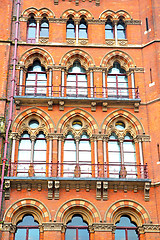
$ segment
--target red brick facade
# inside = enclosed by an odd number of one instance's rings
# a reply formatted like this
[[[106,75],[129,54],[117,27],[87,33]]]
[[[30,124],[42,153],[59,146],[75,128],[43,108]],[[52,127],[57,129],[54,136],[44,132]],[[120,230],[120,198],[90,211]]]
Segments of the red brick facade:
[[[160,151],[159,147],[160,127],[160,23],[160,2],[156,0],[106,0],[36,0],[32,1],[16,0],[4,0],[0,8],[1,23],[0,40],[1,64],[0,81],[1,85],[0,102],[0,124],[1,166],[2,177],[1,181],[2,205],[0,228],[0,238],[4,240],[19,240],[16,236],[18,224],[27,216],[32,216],[39,226],[39,240],[68,240],[67,236],[68,224],[75,216],[81,216],[86,225],[90,240],[117,240],[117,234],[118,224],[124,216],[136,226],[136,235],[135,239],[146,240],[160,239],[160,208],[159,204],[160,196]],[[72,19],[73,23],[72,35],[67,23]],[[135,240],[126,233],[123,239]],[[80,31],[81,21],[85,23]],[[46,25],[43,29],[43,21]]]

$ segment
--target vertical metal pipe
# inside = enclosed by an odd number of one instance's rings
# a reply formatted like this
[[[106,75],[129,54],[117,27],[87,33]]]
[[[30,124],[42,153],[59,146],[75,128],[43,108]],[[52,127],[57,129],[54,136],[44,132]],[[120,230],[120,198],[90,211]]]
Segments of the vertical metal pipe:
[[[17,54],[17,48],[18,38],[19,20],[20,4],[20,0],[17,0],[17,4],[16,2],[17,8],[16,20],[15,25],[16,23],[15,32],[15,43],[14,50],[13,67],[11,83],[11,94],[10,98],[9,115],[8,124],[7,126],[5,139],[4,152],[3,158],[2,161],[2,174],[1,179],[0,196],[0,210],[2,213],[1,209],[2,205],[2,201],[3,187],[4,179],[5,165],[7,160],[7,156],[8,140],[9,131],[11,126],[12,120],[13,105],[15,86],[15,74],[16,70]],[[10,170],[11,169],[8,169],[8,175]]]
[[[134,73],[132,71],[131,75],[131,79],[132,87],[132,98],[135,99],[135,84],[134,77]]]

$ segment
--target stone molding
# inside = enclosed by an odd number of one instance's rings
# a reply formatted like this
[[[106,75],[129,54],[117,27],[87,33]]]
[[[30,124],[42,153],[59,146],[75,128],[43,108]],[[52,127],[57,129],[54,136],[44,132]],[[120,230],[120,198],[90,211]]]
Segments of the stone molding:
[[[59,222],[61,223],[55,222],[46,222],[42,223],[42,224],[44,231],[61,231],[63,226],[63,223]]]
[[[94,228],[94,231],[103,232],[112,232],[113,230],[114,225],[109,223],[95,223],[91,226]]]

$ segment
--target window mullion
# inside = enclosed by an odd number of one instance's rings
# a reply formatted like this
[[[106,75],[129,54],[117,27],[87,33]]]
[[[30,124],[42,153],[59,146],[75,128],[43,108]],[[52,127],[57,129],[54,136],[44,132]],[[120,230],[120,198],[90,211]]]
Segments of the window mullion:
[[[33,164],[34,156],[34,148],[35,142],[35,138],[32,137],[31,140],[31,160],[30,158],[31,164]]]
[[[76,139],[76,164],[79,165],[79,139]]]
[[[125,165],[124,164],[124,154],[123,143],[124,142],[120,141],[120,148],[121,162],[121,166]]]

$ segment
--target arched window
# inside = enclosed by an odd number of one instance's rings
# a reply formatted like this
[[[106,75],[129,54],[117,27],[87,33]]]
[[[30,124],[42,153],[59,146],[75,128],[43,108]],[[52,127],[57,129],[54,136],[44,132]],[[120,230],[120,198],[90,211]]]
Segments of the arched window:
[[[114,37],[113,24],[111,20],[109,19],[108,19],[105,24],[105,39],[113,39]]]
[[[63,169],[63,176],[67,176],[70,177],[74,175],[76,177],[91,177],[91,146],[89,137],[86,132],[83,132],[81,136],[75,139],[74,134],[73,136],[72,132],[68,132],[65,139],[64,146],[64,150]],[[82,127],[81,122],[82,121],[73,121],[77,123],[72,126],[77,130],[81,128]]]
[[[85,19],[83,18],[81,18],[79,26],[79,38],[88,38],[87,31],[87,24]]]
[[[126,133],[124,139],[120,141],[115,133],[111,133],[108,143],[108,149],[109,167],[109,171],[110,177],[118,178],[117,177],[123,178],[127,177],[128,178],[136,178],[137,176],[136,159],[135,144],[133,140],[133,137],[129,134],[131,133]],[[118,130],[123,131],[125,127],[124,123],[121,121],[117,121],[115,125],[115,126]]]
[[[37,26],[36,22],[34,18],[34,16],[31,16],[28,21],[27,26],[27,41],[30,43],[35,43],[36,41],[36,30]]]
[[[117,38],[120,39],[125,39],[126,37],[125,29],[125,25],[122,19],[120,19],[117,25]]]
[[[66,38],[75,38],[75,27],[74,22],[71,16],[67,22],[66,27]]]
[[[82,216],[81,218],[81,215],[75,215],[73,216],[71,221],[67,223],[67,226],[65,234],[65,240],[69,240],[73,239],[78,240],[89,240],[89,234],[88,225],[85,221],[84,223]]]
[[[127,216],[125,215],[121,217],[119,222],[116,223],[115,240],[122,240],[120,239],[127,240],[139,240],[138,232],[137,231],[137,227],[135,223],[130,221],[132,220]]]
[[[29,135],[27,131],[24,131],[24,132],[21,136],[19,143],[18,154],[18,158],[17,175],[20,176],[45,176],[46,174],[46,159],[47,147],[46,138],[43,132],[41,131],[36,135],[38,136],[33,135],[34,132],[37,127],[39,127],[39,122],[35,119],[31,119],[28,124],[31,129],[29,129],[33,132]]]
[[[30,135],[25,131],[21,136],[19,143],[18,154],[18,158],[17,175],[20,176],[28,176],[28,172],[31,159],[31,144]]]
[[[48,38],[49,36],[49,23],[46,17],[44,17],[41,22],[40,27],[40,37],[44,37]]]
[[[87,97],[87,92],[88,94],[87,87],[87,79],[86,70],[80,65],[79,61],[75,61],[72,67],[70,69],[69,67],[67,78],[67,96],[80,97]]]
[[[42,96],[46,95],[47,76],[47,75],[44,67],[42,67],[40,62],[41,61],[37,60],[35,61],[34,61],[33,65],[29,67],[26,76],[25,91],[25,95],[38,96]]]
[[[18,223],[16,227],[15,240],[23,240],[21,239],[30,240],[39,240],[39,224],[35,221],[34,220],[33,216],[31,215],[25,215],[22,220],[22,221]]]
[[[124,98],[128,98],[128,79],[126,73],[126,71],[119,66],[121,65],[117,62],[116,61],[113,65],[113,67],[109,70],[107,78],[108,98],[109,97]]]

